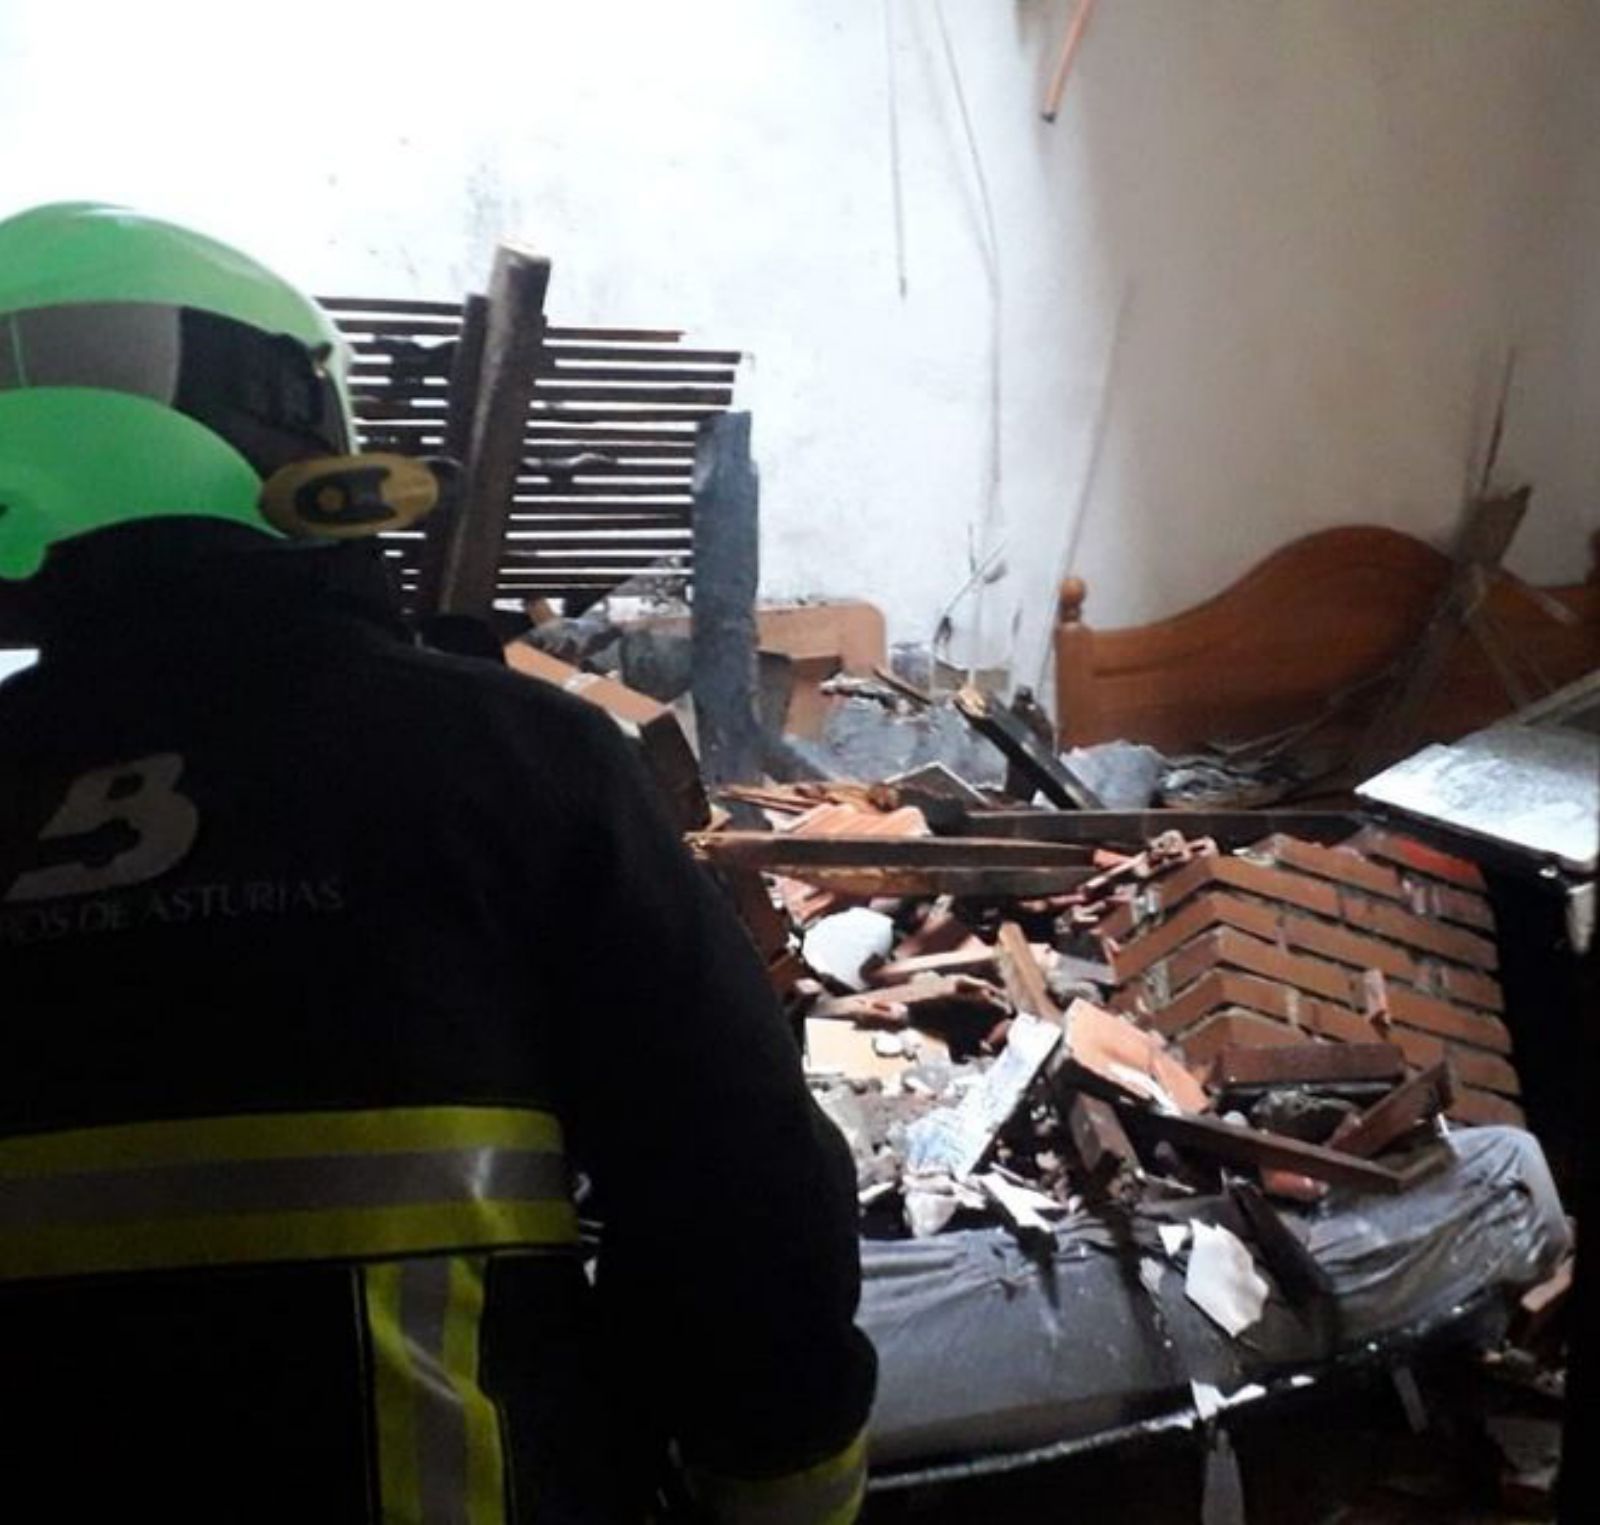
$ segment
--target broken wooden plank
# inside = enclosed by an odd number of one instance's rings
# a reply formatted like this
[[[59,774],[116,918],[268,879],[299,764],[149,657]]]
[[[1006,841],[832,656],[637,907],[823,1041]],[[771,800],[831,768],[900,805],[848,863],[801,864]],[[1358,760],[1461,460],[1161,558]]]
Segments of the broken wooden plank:
[[[1231,1182],[1228,1194],[1246,1220],[1262,1259],[1289,1301],[1298,1306],[1332,1298],[1334,1291],[1332,1280],[1261,1192],[1260,1188],[1248,1182]]]
[[[1018,1009],[1044,1018],[1059,1018],[1060,1009],[1049,991],[1045,975],[1020,925],[1012,920],[1001,924],[997,941],[999,968],[1008,994]]]
[[[862,868],[1019,869],[1077,871],[1084,878],[1094,872],[1081,849],[1054,845],[970,838],[903,837],[893,838],[856,834],[815,837],[783,833],[729,831],[691,836],[690,847],[711,861],[774,872],[795,873],[806,870]]]
[[[1228,1163],[1264,1169],[1281,1169],[1339,1185],[1394,1194],[1403,1189],[1403,1179],[1397,1172],[1331,1148],[1301,1142],[1208,1117],[1180,1116],[1123,1104],[1119,1109],[1130,1131]]]
[[[1061,1212],[1061,1205],[1042,1193],[1013,1181],[994,1169],[975,1177],[974,1181],[1022,1244],[1030,1250],[1050,1252],[1055,1245],[1055,1234],[1043,1211]]]
[[[1097,795],[1017,716],[990,695],[970,685],[958,691],[954,703],[962,715],[1035,783],[1038,790],[1058,806],[1096,811],[1104,807]]]
[[[1341,1125],[1329,1140],[1329,1146],[1363,1158],[1371,1158],[1389,1145],[1447,1110],[1455,1096],[1454,1073],[1447,1058],[1397,1087],[1365,1112]]]
[[[1105,1193],[1119,1176],[1140,1174],[1138,1156],[1116,1113],[1107,1103],[1096,1097],[1082,1093],[1072,1096],[1066,1110],[1066,1121],[1083,1170],[1084,1184],[1089,1192],[1096,1195]]]
[[[1187,810],[1156,808],[1140,811],[1085,810],[1066,811],[1033,808],[971,811],[967,828],[974,834],[995,837],[1119,846],[1141,850],[1150,840],[1174,829],[1191,838],[1212,838],[1224,849],[1246,846],[1270,832],[1286,833],[1301,840],[1327,844],[1345,840],[1361,823],[1355,813],[1293,810]]]
[[[812,1010],[812,1016],[852,1020],[860,1025],[905,1026],[912,1018],[912,1013],[940,1007],[958,1006],[983,1008],[994,1017],[1011,1016],[1012,1007],[1000,990],[984,981],[961,975],[917,979],[905,984],[822,1000]]]
[[[1050,896],[1066,893],[1094,873],[1079,849],[1039,844],[925,837],[893,839],[870,836],[797,837],[790,833],[720,832],[691,835],[690,847],[713,866],[728,864],[780,873],[843,893],[867,896]]]
[[[986,944],[978,944],[973,947],[890,960],[878,965],[864,968],[862,972],[870,985],[882,987],[902,984],[926,975],[966,974],[975,975],[994,968],[998,955],[996,949]]]
[[[1550,1277],[1527,1290],[1519,1300],[1521,1318],[1516,1333],[1517,1340],[1526,1347],[1534,1344],[1569,1303],[1574,1285],[1575,1258],[1569,1253]]]
[[[1405,1057],[1399,1048],[1387,1043],[1319,1043],[1307,1042],[1265,1046],[1226,1044],[1219,1054],[1211,1078],[1214,1085],[1226,1088],[1245,1088],[1280,1085],[1307,1085],[1402,1080],[1405,1074]]]

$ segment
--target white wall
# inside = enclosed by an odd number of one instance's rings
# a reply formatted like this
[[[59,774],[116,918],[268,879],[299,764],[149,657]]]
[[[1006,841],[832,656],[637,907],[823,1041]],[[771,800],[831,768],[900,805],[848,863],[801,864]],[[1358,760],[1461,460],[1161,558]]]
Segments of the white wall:
[[[765,484],[765,586],[770,593],[867,593],[886,607],[895,639],[925,639],[974,566],[994,555],[1002,578],[957,606],[958,656],[1011,659],[1023,680],[1036,675],[1064,561],[1090,580],[1090,616],[1102,625],[1155,616],[1207,594],[1286,539],[1328,523],[1382,521],[1443,541],[1454,521],[1506,347],[1520,353],[1505,474],[1526,473],[1538,490],[1512,563],[1542,581],[1582,575],[1587,529],[1600,523],[1600,10],[1594,0],[1101,0],[1056,125],[1035,111],[1070,0],[944,0],[998,224],[1003,322],[1003,469],[998,502],[985,498],[990,307],[981,213],[932,0],[894,0],[908,291],[897,287],[883,0],[457,0],[454,5],[285,0],[260,11],[196,0],[72,6],[56,0],[0,4],[0,212],[50,198],[104,196],[193,221],[252,249],[313,289],[448,296],[482,280],[496,238],[515,235],[555,257],[554,315],[569,321],[675,323],[746,350]]]

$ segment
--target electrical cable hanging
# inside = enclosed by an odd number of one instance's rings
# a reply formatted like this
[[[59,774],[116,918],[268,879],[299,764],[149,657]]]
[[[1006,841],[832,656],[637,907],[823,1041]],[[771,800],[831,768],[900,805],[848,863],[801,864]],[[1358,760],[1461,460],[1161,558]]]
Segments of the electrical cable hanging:
[[[908,289],[903,190],[903,175],[899,118],[899,96],[894,17],[895,0],[883,0],[887,77],[888,139],[890,165],[895,261],[899,296],[904,301]]]
[[[989,188],[942,0],[937,0],[933,7],[979,197],[982,216],[984,261],[990,296],[990,342],[988,460],[986,466],[981,523],[985,543],[992,539],[1001,508],[1001,487],[1003,470],[1001,428],[1003,391],[1002,343],[1002,287],[998,239]],[[956,604],[976,583],[978,604],[977,629],[982,632],[983,574],[999,555],[1003,545],[986,554],[938,622],[943,629]]]

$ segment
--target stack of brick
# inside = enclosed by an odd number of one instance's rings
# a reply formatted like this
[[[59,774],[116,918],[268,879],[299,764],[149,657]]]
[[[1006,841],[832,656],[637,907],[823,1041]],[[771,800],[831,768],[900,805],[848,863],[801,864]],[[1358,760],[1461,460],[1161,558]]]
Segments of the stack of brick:
[[[1102,921],[1099,928],[1117,987],[1111,1003],[1176,1043],[1195,1068],[1208,1068],[1225,1045],[1386,1039],[1398,1046],[1414,1069],[1450,1058],[1459,1084],[1451,1115],[1461,1122],[1523,1122],[1498,981],[1493,917],[1476,867],[1392,834],[1369,829],[1333,848],[1275,835],[1241,854],[1198,857],[1155,878]]]

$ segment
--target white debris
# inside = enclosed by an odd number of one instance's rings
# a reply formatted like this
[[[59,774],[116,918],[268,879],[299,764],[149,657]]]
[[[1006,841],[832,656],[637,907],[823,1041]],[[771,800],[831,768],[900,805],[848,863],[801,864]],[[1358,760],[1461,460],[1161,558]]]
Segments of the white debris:
[[[1190,1236],[1190,1226],[1186,1223],[1180,1224],[1164,1224],[1158,1226],[1158,1231],[1164,1251],[1169,1258],[1176,1259],[1188,1243]]]
[[[1257,1271],[1249,1250],[1233,1233],[1219,1226],[1197,1221],[1193,1225],[1194,1236],[1185,1281],[1185,1295],[1234,1338],[1259,1320],[1271,1289]]]
[[[904,1207],[906,1222],[915,1238],[929,1237],[941,1231],[961,1208],[982,1209],[988,1200],[982,1193],[946,1174],[930,1172],[908,1174],[904,1181]]]
[[[1224,1409],[1266,1397],[1267,1389],[1259,1384],[1247,1384],[1227,1394],[1211,1384],[1191,1379],[1190,1385],[1193,1403],[1199,1420],[1203,1423],[1208,1422]]]
[[[861,970],[873,959],[886,957],[894,945],[895,927],[891,917],[864,907],[856,907],[821,919],[806,933],[802,945],[802,956],[807,965],[818,974],[856,992],[865,990],[868,986]]]
[[[1159,1110],[1165,1113],[1181,1115],[1184,1110],[1172,1095],[1153,1075],[1118,1061],[1108,1061],[1105,1067],[1109,1077],[1114,1079],[1132,1093],[1143,1096],[1153,1102]]]
[[[941,1171],[955,1177],[966,1177],[976,1170],[995,1142],[996,1136],[1020,1107],[1043,1066],[1063,1037],[1060,1026],[1022,1014],[1013,1019],[1004,1052],[957,1105],[922,1116],[907,1129],[907,1162],[914,1171]]]
[[[1032,1188],[1012,1182],[1003,1172],[996,1170],[972,1177],[972,1182],[983,1191],[1009,1225],[1020,1235],[1050,1236],[1052,1231],[1044,1215],[1059,1215],[1063,1210],[1062,1205],[1053,1198]]]

